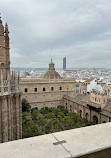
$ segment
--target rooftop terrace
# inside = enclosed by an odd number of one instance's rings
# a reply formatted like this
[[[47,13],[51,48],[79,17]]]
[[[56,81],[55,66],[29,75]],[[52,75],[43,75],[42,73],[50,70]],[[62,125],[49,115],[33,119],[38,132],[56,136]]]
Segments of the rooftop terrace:
[[[73,158],[77,157],[84,158],[111,158],[111,123],[105,123],[107,124],[103,124],[87,127],[81,128],[59,132],[51,134],[45,135],[14,141],[1,144],[0,145],[0,158]]]

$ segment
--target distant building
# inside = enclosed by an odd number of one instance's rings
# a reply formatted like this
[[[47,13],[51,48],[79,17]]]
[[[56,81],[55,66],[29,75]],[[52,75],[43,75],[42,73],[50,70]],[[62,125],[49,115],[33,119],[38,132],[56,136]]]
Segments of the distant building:
[[[32,108],[37,107],[39,109],[43,107],[56,107],[59,105],[63,105],[63,96],[65,95],[74,93],[75,89],[75,79],[73,78],[62,78],[58,72],[56,70],[55,72],[55,67],[53,62],[51,61],[49,64],[49,70],[42,76],[44,77],[38,78],[21,78],[21,85],[20,83],[22,94],[22,99],[25,98],[27,99],[30,104]]]
[[[109,122],[111,122],[111,102],[110,93],[111,89],[109,86],[106,93],[106,91],[105,91],[102,93],[101,93],[98,91],[94,90],[90,92],[90,95],[88,95],[76,93],[76,95],[71,96],[65,95],[67,96],[63,96],[63,103],[65,108],[72,112],[74,112],[82,118],[85,118],[86,120],[94,122],[96,124],[104,123]]]
[[[66,70],[66,57],[64,57],[63,60],[63,70]]]
[[[81,84],[83,83],[79,82],[76,82],[76,93],[81,93]]]
[[[51,58],[51,63],[49,63],[49,71],[46,72],[43,76],[44,79],[60,79],[61,77],[58,72],[55,71],[55,65],[52,61],[52,60]]]

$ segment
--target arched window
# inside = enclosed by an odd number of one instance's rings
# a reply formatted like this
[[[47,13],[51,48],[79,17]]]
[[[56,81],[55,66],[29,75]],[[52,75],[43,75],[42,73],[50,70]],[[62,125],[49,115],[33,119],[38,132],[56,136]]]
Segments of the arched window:
[[[96,117],[94,114],[93,119],[94,124],[98,124],[98,120],[97,115]]]
[[[24,92],[28,92],[28,89],[26,88],[25,87]]]
[[[45,87],[44,86],[43,91],[46,91]]]
[[[72,105],[70,105],[70,111],[72,111]]]
[[[66,110],[67,108],[67,102],[66,104]]]
[[[54,91],[54,87],[51,87],[51,91]]]
[[[80,116],[82,119],[82,110],[80,110]]]
[[[88,120],[88,113],[85,114],[86,120]]]
[[[59,90],[62,90],[62,87],[60,87]]]
[[[34,91],[37,92],[37,88],[34,88]]]

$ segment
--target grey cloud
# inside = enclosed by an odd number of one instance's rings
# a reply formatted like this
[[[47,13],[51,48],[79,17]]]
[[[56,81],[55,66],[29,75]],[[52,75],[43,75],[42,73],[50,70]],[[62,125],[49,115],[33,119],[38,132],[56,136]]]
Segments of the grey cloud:
[[[62,67],[62,60],[63,56],[67,56],[68,60],[68,67],[80,66],[83,65],[88,67],[92,66],[95,67],[95,65],[99,66],[99,64],[104,59],[103,67],[110,67],[111,65],[106,65],[108,59],[107,57],[110,57],[110,53],[111,47],[109,44],[111,40],[111,16],[110,18],[111,10],[111,0],[83,0],[58,0],[54,1],[48,0],[27,0],[27,4],[25,0],[6,0],[5,2],[1,0],[1,9],[3,20],[8,22],[10,30],[11,54],[12,66],[27,66],[33,64],[38,67],[47,67],[49,61],[51,56],[53,56],[57,67]],[[100,56],[100,51],[104,55]],[[106,58],[103,57],[107,56]],[[92,63],[92,65],[89,64]]]

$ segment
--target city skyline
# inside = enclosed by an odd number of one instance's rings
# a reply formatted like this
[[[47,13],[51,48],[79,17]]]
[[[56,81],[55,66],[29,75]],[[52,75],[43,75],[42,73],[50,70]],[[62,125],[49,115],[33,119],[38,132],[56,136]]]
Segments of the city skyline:
[[[56,66],[62,68],[62,60],[64,56],[67,56],[67,68],[78,67],[102,67],[107,68],[111,67],[110,61],[111,55],[110,51],[111,49],[111,22],[110,18],[111,8],[110,9],[111,1],[109,0],[97,0],[99,1],[94,0],[93,2],[90,0],[59,0],[55,1],[47,0],[45,2],[41,0],[31,0],[33,1],[28,0],[27,3],[22,0],[16,0],[16,4],[14,0],[6,0],[5,2],[1,0],[1,9],[0,11],[2,15],[3,23],[7,22],[9,26],[10,34],[11,62],[11,67],[47,67],[51,56],[52,56]]]

